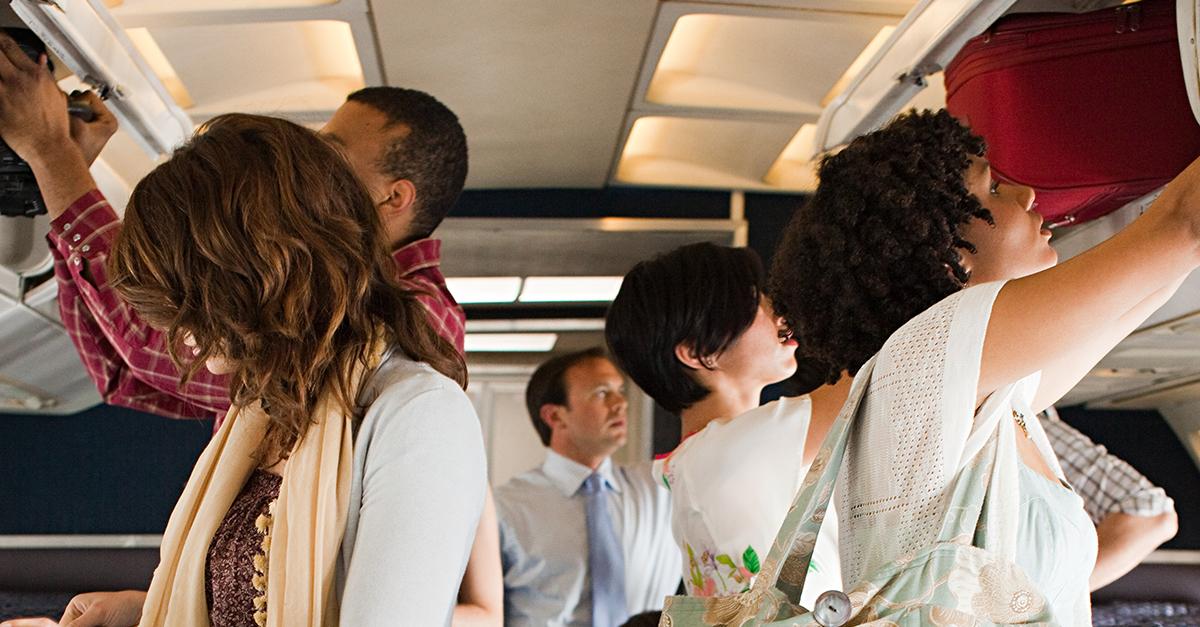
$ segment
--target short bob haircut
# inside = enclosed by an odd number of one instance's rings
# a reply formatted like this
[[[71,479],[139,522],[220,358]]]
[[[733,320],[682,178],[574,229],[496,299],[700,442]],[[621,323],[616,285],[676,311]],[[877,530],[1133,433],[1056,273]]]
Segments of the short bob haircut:
[[[609,349],[619,367],[664,408],[676,414],[707,397],[710,391],[693,376],[694,369],[681,363],[675,353],[679,344],[691,346],[700,359],[722,352],[744,333],[756,317],[764,284],[764,271],[759,257],[750,249],[724,247],[709,243],[698,243],[684,246],[636,265],[625,277],[619,292],[608,311],[605,332]]]
[[[552,358],[539,366],[533,374],[526,388],[526,406],[535,429],[544,445],[549,446],[552,432],[551,427],[540,418],[541,407],[547,404],[568,406],[568,394],[565,381],[566,372],[575,365],[595,359],[608,359],[601,347],[593,347],[588,349]]]

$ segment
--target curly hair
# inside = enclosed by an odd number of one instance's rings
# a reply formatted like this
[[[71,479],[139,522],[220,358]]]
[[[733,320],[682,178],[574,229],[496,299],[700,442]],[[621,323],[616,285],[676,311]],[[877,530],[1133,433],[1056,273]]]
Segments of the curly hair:
[[[413,359],[423,361],[465,386],[465,364],[453,345],[435,333],[414,291],[400,287],[374,204],[342,155],[312,131],[283,120],[242,113],[216,116],[135,187],[107,265],[113,287],[149,324],[165,330],[168,351],[187,381],[216,354],[231,362],[230,397],[235,407],[261,400],[271,419],[261,453],[286,457],[310,424],[312,412],[321,396],[329,393],[347,415],[358,415],[352,373],[380,340]],[[180,341],[187,333],[193,335],[199,353],[187,362],[180,358]]]
[[[813,196],[791,219],[773,260],[769,289],[775,305],[795,331],[800,345],[799,356],[821,365],[827,382],[836,382],[844,371],[854,374],[898,328],[929,307],[964,287],[970,275],[963,266],[960,248],[975,253],[975,246],[961,236],[961,227],[974,218],[994,224],[992,216],[966,188],[965,174],[972,156],[983,157],[986,144],[946,112],[912,111],[899,115],[884,128],[856,139],[838,153],[824,158],[819,167],[819,184]]]

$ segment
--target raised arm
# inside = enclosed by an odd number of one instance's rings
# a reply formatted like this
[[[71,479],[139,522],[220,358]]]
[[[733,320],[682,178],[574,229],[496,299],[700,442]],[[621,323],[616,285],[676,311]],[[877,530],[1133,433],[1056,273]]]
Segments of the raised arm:
[[[999,388],[1041,370],[1043,383],[1035,400],[1035,411],[1046,408],[1073,387],[1102,357],[1172,295],[1186,276],[1200,264],[1200,159],[1179,175],[1141,218],[1104,243],[1053,268],[1006,283],[997,296],[986,333],[980,372],[977,402]]]
[[[100,394],[106,402],[171,417],[194,418],[223,414],[228,407],[228,381],[202,370],[185,387],[179,387],[180,373],[168,357],[162,335],[147,325],[113,292],[103,271],[109,248],[120,230],[120,221],[99,190],[88,168],[116,128],[116,120],[94,93],[82,96],[97,115],[90,124],[67,115],[66,97],[57,87],[42,61],[35,64],[8,38],[0,34],[0,135],[31,165],[52,222],[48,238],[54,258],[60,316]]]

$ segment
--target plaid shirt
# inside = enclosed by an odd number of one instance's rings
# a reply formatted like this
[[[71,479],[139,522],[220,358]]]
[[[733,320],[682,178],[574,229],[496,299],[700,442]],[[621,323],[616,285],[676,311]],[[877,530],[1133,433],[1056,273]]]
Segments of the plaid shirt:
[[[52,251],[61,319],[98,390],[107,403],[173,418],[221,418],[230,406],[228,377],[214,375],[201,368],[187,385],[179,386],[180,372],[166,352],[164,334],[144,323],[110,286],[106,274],[106,260],[122,223],[99,190],[93,190],[74,202],[63,214],[53,221],[47,238]],[[400,249],[393,254],[403,285],[419,290],[418,299],[425,306],[435,329],[462,352],[466,316],[447,289],[440,267],[440,240],[422,239]]]
[[[1112,513],[1122,513],[1136,516],[1153,517],[1172,510],[1174,505],[1163,489],[1156,486],[1124,461],[1108,453],[1105,447],[1096,443],[1058,418],[1057,413],[1051,408],[1041,422],[1055,453],[1058,457],[1065,477],[1083,500],[1085,509],[1095,525]]]

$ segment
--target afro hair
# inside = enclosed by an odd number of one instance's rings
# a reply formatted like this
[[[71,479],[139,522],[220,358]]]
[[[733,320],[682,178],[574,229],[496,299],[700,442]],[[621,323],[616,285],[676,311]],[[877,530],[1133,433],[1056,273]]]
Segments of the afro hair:
[[[960,249],[976,251],[960,234],[961,227],[974,218],[993,223],[992,216],[966,188],[965,175],[972,156],[983,157],[986,143],[945,112],[911,111],[898,116],[884,128],[853,140],[844,150],[823,159],[818,170],[819,184],[813,196],[791,219],[773,260],[769,289],[777,310],[793,328],[800,343],[799,356],[823,367],[827,383],[836,382],[844,371],[854,374],[902,324],[964,286],[970,275],[962,264]]]

